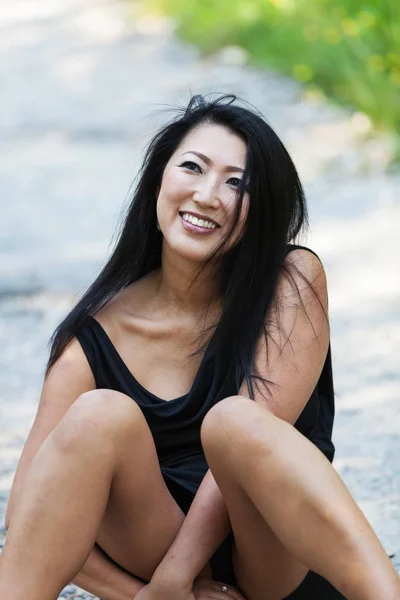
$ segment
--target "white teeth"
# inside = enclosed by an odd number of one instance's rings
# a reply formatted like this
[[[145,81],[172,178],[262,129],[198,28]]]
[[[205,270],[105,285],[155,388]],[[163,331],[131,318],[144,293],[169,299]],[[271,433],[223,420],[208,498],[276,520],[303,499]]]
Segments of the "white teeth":
[[[186,221],[190,222],[195,225],[206,228],[212,229],[217,228],[217,225],[209,221],[203,220],[204,219],[199,219],[196,217],[188,213],[183,213],[182,218]]]

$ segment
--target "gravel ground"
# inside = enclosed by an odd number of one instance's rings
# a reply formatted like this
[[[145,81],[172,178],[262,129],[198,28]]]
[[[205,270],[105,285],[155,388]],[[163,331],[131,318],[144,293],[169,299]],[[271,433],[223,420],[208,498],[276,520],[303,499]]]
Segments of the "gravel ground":
[[[195,49],[176,40],[170,21],[146,18],[127,19],[125,3],[96,0],[42,0],[38,3],[17,0],[2,9],[0,20],[0,76],[2,95],[0,122],[2,160],[0,168],[0,466],[0,547],[4,538],[4,511],[17,462],[36,410],[47,353],[46,343],[56,325],[104,262],[144,146],[157,125],[167,117],[158,111],[162,105],[187,102],[190,92],[233,91],[259,108],[286,143],[300,172],[308,196],[312,228],[307,243],[321,255],[328,273],[337,405],[335,440],[338,454],[334,463],[400,571],[400,428],[399,391],[400,303],[398,224],[400,220],[399,173],[384,174],[388,158],[388,139],[371,134],[368,118],[306,96],[299,84],[274,73],[249,67],[244,54],[230,48],[204,59]],[[61,595],[66,598],[87,598],[84,593],[69,585]]]

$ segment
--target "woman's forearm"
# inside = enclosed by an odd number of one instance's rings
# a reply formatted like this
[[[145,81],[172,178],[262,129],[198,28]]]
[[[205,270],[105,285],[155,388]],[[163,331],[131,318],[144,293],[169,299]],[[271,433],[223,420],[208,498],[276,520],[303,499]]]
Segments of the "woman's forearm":
[[[132,600],[137,593],[145,584],[139,580],[125,572],[112,562],[102,551],[98,546],[95,546],[80,573],[74,578],[73,583],[83,589],[104,600]]]
[[[221,493],[210,470],[205,476],[186,517],[174,541],[155,572],[153,579],[167,583],[180,584],[190,587],[194,580],[229,533],[231,529],[228,512]]]

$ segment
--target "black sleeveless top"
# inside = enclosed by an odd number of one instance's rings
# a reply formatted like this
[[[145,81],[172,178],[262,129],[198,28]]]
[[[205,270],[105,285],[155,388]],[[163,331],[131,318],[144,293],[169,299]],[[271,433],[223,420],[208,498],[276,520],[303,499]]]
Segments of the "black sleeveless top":
[[[223,398],[238,394],[240,388],[231,383],[222,385],[225,379],[222,365],[218,365],[208,351],[205,352],[191,389],[187,394],[168,401],[161,399],[143,387],[129,370],[101,325],[95,318],[89,315],[76,336],[82,347],[93,373],[97,389],[109,389],[121,392],[127,395],[140,406],[154,439],[163,478],[170,492],[182,510],[186,514],[208,468],[200,439],[200,427],[204,417],[213,405]],[[334,417],[334,394],[330,345],[323,368],[313,393],[295,424],[296,428],[322,451],[331,462],[334,456],[334,447],[331,439]],[[237,586],[232,560],[233,537],[231,533],[213,556],[211,562],[214,579]],[[345,600],[327,582],[310,571],[303,584],[290,596],[290,600],[304,600],[313,597],[322,597],[328,600]],[[288,252],[296,248],[302,248],[314,252],[301,246],[289,245]]]
[[[196,492],[208,468],[200,441],[200,427],[204,417],[210,408],[222,398],[238,394],[239,390],[233,383],[221,389],[224,374],[206,350],[190,392],[182,396],[168,401],[161,399],[143,387],[128,369],[103,328],[95,318],[89,316],[77,335],[95,378],[96,387],[119,391],[129,396],[140,406],[154,438],[163,477],[179,504],[185,510]],[[296,428],[311,441],[332,461],[334,454],[334,447],[331,439],[334,415],[334,396],[332,375],[331,352],[329,347],[322,373],[308,402],[295,424]],[[291,244],[289,251],[298,247]]]

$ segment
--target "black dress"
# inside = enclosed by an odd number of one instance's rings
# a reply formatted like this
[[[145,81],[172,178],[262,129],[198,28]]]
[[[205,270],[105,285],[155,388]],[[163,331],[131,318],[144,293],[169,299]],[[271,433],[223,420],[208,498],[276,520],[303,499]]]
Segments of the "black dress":
[[[121,392],[131,397],[140,407],[145,417],[153,436],[163,477],[170,492],[186,515],[208,467],[200,440],[200,426],[205,415],[212,406],[221,399],[238,393],[233,384],[222,386],[223,372],[206,350],[190,392],[184,395],[169,401],[162,400],[144,388],[135,378],[121,358],[105,331],[97,320],[89,316],[77,335],[93,373],[97,389],[109,389]],[[313,393],[295,425],[298,430],[309,439],[332,461],[334,454],[334,448],[331,438],[334,414],[334,399],[332,377],[331,353],[329,349],[321,375]],[[326,582],[311,572],[297,591],[290,595],[291,600],[338,599],[343,597]],[[211,559],[214,579],[236,585],[231,556],[233,538],[230,534]]]

